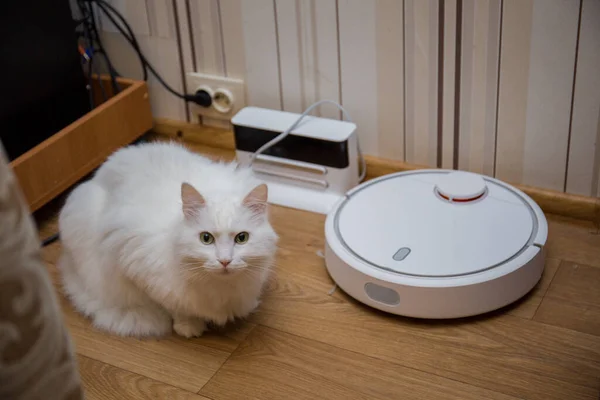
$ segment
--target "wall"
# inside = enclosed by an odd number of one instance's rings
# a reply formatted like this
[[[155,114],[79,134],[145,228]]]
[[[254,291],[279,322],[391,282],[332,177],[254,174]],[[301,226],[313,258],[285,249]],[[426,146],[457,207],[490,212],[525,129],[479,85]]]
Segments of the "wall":
[[[247,104],[299,112],[318,99],[327,98],[342,102],[359,126],[361,143],[366,153],[424,165],[462,169],[488,174],[504,180],[585,195],[599,195],[600,149],[597,145],[600,127],[600,0],[212,0],[111,0],[132,23],[147,56],[168,81],[179,90],[185,88],[185,71],[196,71],[244,79]],[[105,42],[121,73],[139,77],[136,56],[104,20]],[[185,105],[150,80],[155,117],[190,119]],[[326,106],[320,114],[339,119],[339,112]]]

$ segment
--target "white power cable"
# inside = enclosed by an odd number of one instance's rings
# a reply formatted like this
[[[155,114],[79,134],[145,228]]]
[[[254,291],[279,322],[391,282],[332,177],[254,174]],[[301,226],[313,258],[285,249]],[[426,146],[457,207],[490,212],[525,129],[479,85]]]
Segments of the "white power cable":
[[[287,137],[293,129],[297,127],[299,124],[313,109],[322,104],[327,103],[335,105],[342,113],[345,119],[349,122],[353,122],[350,117],[349,113],[337,102],[330,100],[321,100],[308,107],[290,127],[282,133],[262,146],[251,155],[249,164],[251,167],[257,156]],[[359,177],[359,182],[363,181],[366,175],[366,162],[360,148],[359,139],[357,135],[357,150],[361,165],[361,169]]]

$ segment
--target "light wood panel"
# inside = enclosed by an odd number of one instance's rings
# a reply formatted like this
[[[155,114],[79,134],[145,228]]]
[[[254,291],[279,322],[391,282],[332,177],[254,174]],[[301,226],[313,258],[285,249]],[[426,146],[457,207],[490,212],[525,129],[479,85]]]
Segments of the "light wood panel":
[[[146,5],[146,0],[107,0],[117,11],[123,15],[136,35],[150,35],[150,28],[148,15],[148,11]],[[99,21],[104,31],[118,33],[118,29],[112,23],[103,13],[99,13]]]
[[[142,52],[165,81],[180,93],[184,91],[184,81],[181,72],[181,65],[175,26],[175,15],[172,2],[151,1],[147,3],[143,1],[129,2],[120,2],[125,12],[125,18],[133,24],[143,24],[144,29],[133,28]],[[120,33],[114,32],[103,23],[101,35],[105,47],[116,70],[124,76],[138,80],[142,78],[142,72],[139,60],[137,55],[129,43],[124,39]],[[184,101],[170,94],[150,72],[147,84],[149,88],[153,115],[157,117],[171,118],[184,121],[188,118]]]
[[[404,0],[405,40],[405,160],[410,163],[431,166],[437,166],[438,131],[438,52],[439,2],[434,0]]]
[[[600,290],[600,268],[587,266],[563,261],[548,291],[535,316],[535,320],[546,323],[600,336]]]
[[[281,82],[278,41],[275,14],[274,2],[270,0],[255,0],[250,2],[242,0],[241,5],[245,62],[244,70],[247,99],[248,104],[260,107],[275,109],[281,109],[282,105],[281,98]]]
[[[146,2],[148,25],[149,23],[149,34],[152,36],[168,39],[172,39],[176,37],[176,24],[174,12],[173,3],[163,0],[147,0]]]
[[[193,89],[188,82],[186,73],[196,71],[195,62],[195,58],[192,35],[191,31],[189,2],[186,0],[175,0],[174,4],[175,10],[174,9],[177,24],[176,28],[178,35],[177,37],[180,50],[181,62],[181,68],[183,72],[182,81],[182,87],[185,93],[190,93]],[[192,119],[189,110],[189,106],[187,103],[185,106],[186,117],[185,121],[189,123]]]
[[[432,167],[457,168],[493,175],[506,181],[586,195],[600,195],[600,148],[594,144],[600,139],[600,106],[597,49],[599,44],[597,0],[422,0],[257,0],[253,2],[238,0],[158,0],[136,1],[111,0],[132,22],[147,55],[171,84],[183,90],[186,82],[180,71],[195,71],[239,78],[246,82],[246,104],[300,112],[315,101],[326,98],[343,102],[359,126],[359,132],[365,153]],[[136,56],[106,22],[106,44],[124,75],[139,78]],[[156,116],[187,120],[187,106],[150,80],[153,108]],[[339,119],[340,113],[331,106],[322,106],[322,115]],[[179,42],[174,37],[173,14],[179,20]],[[203,122],[217,126],[217,119]],[[462,41],[457,47],[457,33]]]
[[[91,400],[110,399],[163,399],[210,400],[208,398],[167,385],[159,381],[153,380],[126,370],[121,369],[83,356],[79,356],[78,361],[84,391],[86,398]]]
[[[222,30],[218,0],[189,0],[189,17],[192,22],[191,29],[191,35],[193,39],[193,44],[196,70],[208,74],[225,76],[225,61],[223,45]]]
[[[549,2],[542,0],[534,0],[531,40],[530,73],[528,85],[527,122],[527,133],[525,137],[523,183],[558,190],[564,189],[570,116],[579,12],[579,2],[567,0]],[[544,152],[539,151],[542,143],[544,144]]]
[[[366,2],[362,0],[338,0],[339,41],[340,51],[341,96],[342,104],[358,127],[358,134],[362,149],[365,153],[376,154],[379,146],[377,131],[377,113],[378,99],[377,95],[376,42],[376,7],[374,2]]]
[[[336,398],[353,399],[430,399],[439,398],[440,393],[444,392],[444,399],[468,400],[491,399],[507,400],[515,398],[422,372],[417,370],[323,344],[271,329],[260,327],[255,330],[251,336],[233,355],[201,392],[215,400],[225,399],[272,398],[285,398],[292,391],[294,399]],[[270,377],[269,385],[264,384],[263,374]]]
[[[455,124],[456,98],[457,92],[456,88],[457,72],[456,64],[457,58],[457,37],[461,34],[457,32],[458,18],[462,18],[462,0],[446,0],[443,3],[444,14],[443,19],[443,67],[442,76],[443,84],[440,90],[442,96],[441,135],[441,143],[437,143],[441,148],[441,163],[437,166],[451,170],[455,165]],[[459,14],[458,6],[460,1],[461,9]],[[460,30],[462,22],[458,27]]]
[[[292,112],[301,113],[309,106],[320,99],[329,99],[340,103],[340,87],[337,18],[336,0],[275,0],[281,76],[283,109]],[[314,110],[313,114],[336,119],[340,119],[340,110],[330,105],[326,105]]]
[[[244,20],[242,6],[242,0],[219,0],[220,14],[222,30],[223,46],[223,50],[225,62],[225,68],[227,76],[234,78],[245,80],[246,72],[246,51],[244,41]]]
[[[460,110],[458,169],[494,176],[494,166],[496,142],[496,120],[498,80],[499,50],[501,15],[501,0],[463,0],[462,29]]]
[[[575,73],[575,82],[573,98],[573,104],[567,173],[566,191],[589,196],[600,196],[599,188],[600,168],[600,83],[600,25],[600,2],[592,0],[583,0],[582,4],[577,63]]]
[[[530,72],[531,29],[533,9],[533,0],[503,0],[503,12],[501,43],[501,51],[498,108],[496,160],[496,177],[507,181],[522,182],[528,94],[526,89]]]
[[[569,194],[517,184],[516,186],[537,202],[546,213],[561,215],[600,223],[600,199],[596,198]],[[188,141],[200,144],[209,148],[213,148],[223,154],[227,154],[227,158],[234,158],[235,142],[231,131],[184,123],[176,121],[160,119],[155,125],[154,132],[165,135],[184,138]],[[396,160],[377,157],[366,155],[365,159],[367,164],[367,180],[386,174],[421,168],[428,168],[427,166],[411,164]]]
[[[558,190],[564,190],[571,104],[579,10],[579,1],[546,1],[540,0],[526,1],[504,0],[500,77],[500,92],[498,116],[498,138],[496,176],[506,180]]]
[[[173,41],[161,38],[153,39],[144,36],[137,38],[141,49],[150,60],[163,59],[160,63],[152,62],[164,79],[178,91],[182,91],[182,81],[178,63],[167,63],[168,59],[179,59],[177,48],[173,46]],[[102,36],[104,45],[110,54],[119,54],[110,58],[119,73],[134,79],[142,79],[142,74],[139,59],[129,44],[121,35],[116,33],[104,32]],[[182,120],[186,120],[185,106],[183,101],[176,98],[162,87],[154,77],[150,77],[147,83],[151,94],[150,99],[153,116]]]
[[[381,0],[375,2],[376,12],[376,54],[377,82],[377,125],[378,143],[377,154],[387,157],[404,160],[404,25],[404,0]]]

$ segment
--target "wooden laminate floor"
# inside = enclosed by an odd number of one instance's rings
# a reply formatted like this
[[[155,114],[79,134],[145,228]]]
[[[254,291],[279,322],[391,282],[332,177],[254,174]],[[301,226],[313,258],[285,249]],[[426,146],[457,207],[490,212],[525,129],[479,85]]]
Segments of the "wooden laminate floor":
[[[549,216],[550,231],[547,262],[542,281],[530,294],[516,304],[486,316],[446,322],[423,321],[387,315],[361,305],[339,290],[329,296],[332,282],[318,253],[324,247],[323,216],[274,206],[271,218],[281,239],[276,272],[269,285],[259,310],[248,320],[219,332],[210,332],[200,339],[187,340],[177,337],[145,341],[111,336],[94,330],[87,320],[78,315],[60,293],[65,318],[76,346],[85,390],[89,399],[415,399],[505,400],[524,399],[555,400],[599,399],[600,383],[600,236],[597,229],[590,223]],[[52,279],[57,282],[55,263],[60,251],[60,241],[45,248],[43,252]],[[50,216],[40,223],[41,236],[53,233],[56,228],[56,216]]]

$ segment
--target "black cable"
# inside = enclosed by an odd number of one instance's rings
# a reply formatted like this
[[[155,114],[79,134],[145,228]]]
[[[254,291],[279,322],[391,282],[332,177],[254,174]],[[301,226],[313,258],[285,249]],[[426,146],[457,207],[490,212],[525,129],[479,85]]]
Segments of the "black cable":
[[[114,93],[118,93],[122,90],[116,79],[117,76],[120,76],[115,69],[106,52],[99,33],[96,23],[96,19],[93,6],[91,3],[88,3],[86,8],[89,14],[89,22],[91,30],[94,36],[94,40],[97,44],[98,49],[93,53],[100,53],[104,58],[106,62],[108,71],[111,78],[111,84],[112,84]],[[82,1],[84,0],[77,0]]]
[[[121,30],[119,25],[113,19],[109,17],[110,20],[130,43],[133,47],[137,54],[142,68],[143,76],[143,80],[146,81],[148,80],[148,73],[146,68],[146,64],[141,56],[141,49],[138,41],[137,40],[131,27],[122,14],[119,13],[117,9],[107,2],[103,0],[88,0],[88,1],[97,3],[98,7],[100,7],[104,13],[108,16],[107,8],[121,21],[127,31],[129,35],[127,35]],[[92,8],[92,17],[93,15],[93,8],[90,3],[90,7]]]
[[[94,92],[92,79],[93,67],[93,63],[92,54],[87,61],[88,65],[88,82],[90,103],[90,107],[93,109],[95,104],[94,97]],[[92,38],[89,27],[85,21],[83,24],[83,33],[87,46],[91,47],[93,45]],[[82,15],[86,15],[87,17],[81,19],[85,19],[90,16],[89,11],[79,0],[77,3],[79,10]]]
[[[188,102],[193,102],[202,106],[207,107],[212,103],[212,100],[208,94],[201,91],[197,93],[189,95],[180,93],[169,85],[156,70],[143,54],[131,28],[124,17],[111,5],[104,0],[83,0],[91,3],[95,3],[108,19],[114,25],[133,48],[141,61],[144,71],[147,69],[151,72],[162,86],[173,95]],[[125,26],[125,29],[114,19],[113,13]]]
[[[182,94],[178,92],[165,82],[162,77],[158,74],[154,68],[145,57],[140,50],[136,48],[133,40],[128,35],[124,30],[116,21],[103,5],[105,3],[101,0],[89,0],[91,1],[95,1],[100,9],[104,12],[106,16],[117,28],[127,41],[131,44],[141,60],[146,67],[167,90],[175,96],[184,100],[188,100],[187,95]]]

